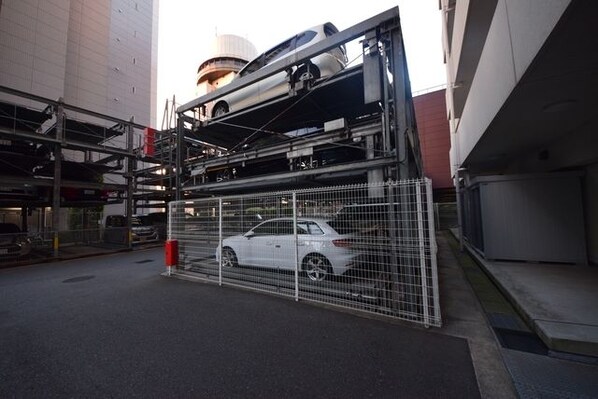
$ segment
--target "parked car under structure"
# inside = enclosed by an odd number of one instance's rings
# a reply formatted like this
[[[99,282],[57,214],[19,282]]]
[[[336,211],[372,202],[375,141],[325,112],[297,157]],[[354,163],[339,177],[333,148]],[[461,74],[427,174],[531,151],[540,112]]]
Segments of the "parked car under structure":
[[[31,240],[27,237],[27,233],[23,233],[17,225],[13,223],[0,223],[0,259],[28,256],[31,251]]]
[[[226,238],[222,242],[222,252],[218,246],[216,253],[216,257],[219,262],[222,256],[222,267],[248,266],[294,270],[298,261],[300,269],[305,272],[308,278],[314,281],[323,281],[331,275],[341,275],[356,266],[360,253],[351,248],[351,234],[339,234],[326,220],[317,218],[302,218],[297,220],[297,244],[294,238],[294,222],[292,218],[274,218],[261,223],[242,235],[238,235]],[[295,245],[297,246],[297,259],[293,256]]]

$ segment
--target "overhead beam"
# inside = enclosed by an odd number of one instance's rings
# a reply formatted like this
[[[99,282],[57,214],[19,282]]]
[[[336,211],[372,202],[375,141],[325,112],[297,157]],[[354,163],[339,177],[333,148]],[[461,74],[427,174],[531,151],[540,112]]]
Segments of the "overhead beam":
[[[262,175],[249,178],[241,178],[224,182],[215,182],[183,187],[183,192],[196,191],[204,191],[221,188],[224,190],[239,187],[249,189],[252,184],[257,183],[281,181],[288,181],[289,179],[350,171],[361,171],[365,172],[369,169],[379,168],[391,165],[396,162],[394,157],[385,157],[371,160],[361,161],[358,163],[354,162],[313,169],[290,172]]]
[[[219,157],[202,159],[187,163],[190,168],[199,166],[208,168],[222,165],[226,165],[283,154],[287,152],[317,147],[321,145],[332,144],[345,140],[349,137],[354,139],[377,134],[381,131],[380,121],[376,120],[366,126],[360,126],[350,129],[350,133],[343,133],[342,135],[337,131],[328,133],[324,132],[319,133],[313,137],[299,137],[289,141],[265,147],[256,148]]]
[[[20,176],[0,175],[0,181],[7,186],[23,186],[25,185],[41,187],[53,187],[54,183],[53,179],[49,178],[43,179],[24,176]],[[61,183],[63,187],[90,189],[124,190],[126,190],[127,186],[123,184],[102,183],[86,182],[71,180],[65,180],[63,179]]]
[[[55,145],[60,144],[63,149],[72,149],[84,151],[92,151],[100,153],[122,156],[123,157],[137,158],[137,155],[117,147],[105,146],[87,143],[83,143],[67,140],[60,141],[58,139],[40,134],[16,131],[12,131],[0,128],[0,137],[2,137],[13,140],[27,140],[38,143]]]
[[[70,110],[91,116],[101,119],[108,120],[116,123],[120,123],[133,126],[135,128],[144,129],[146,126],[121,119],[108,115],[103,114],[66,103],[60,103],[65,110]],[[59,105],[59,101],[50,99],[15,89],[6,86],[0,85],[0,91],[8,94],[32,100],[40,103],[57,107]]]

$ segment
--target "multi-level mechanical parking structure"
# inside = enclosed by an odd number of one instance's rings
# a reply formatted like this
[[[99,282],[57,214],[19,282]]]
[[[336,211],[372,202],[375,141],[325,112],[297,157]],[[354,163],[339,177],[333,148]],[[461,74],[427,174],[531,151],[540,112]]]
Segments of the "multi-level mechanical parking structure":
[[[175,196],[179,199],[226,193],[234,193],[285,187],[309,187],[323,184],[383,181],[390,179],[407,179],[422,175],[421,158],[401,32],[398,8],[393,8],[242,77],[213,92],[198,98],[178,108],[177,138],[175,164],[176,175]],[[206,108],[228,94],[241,90],[281,72],[287,72],[288,89],[287,93],[238,111],[212,118],[206,112]],[[332,76],[319,78],[316,73],[310,80],[294,81],[292,72],[308,64],[315,56],[361,38],[363,63],[351,66]],[[199,156],[188,157],[186,147],[191,138],[208,146]]]

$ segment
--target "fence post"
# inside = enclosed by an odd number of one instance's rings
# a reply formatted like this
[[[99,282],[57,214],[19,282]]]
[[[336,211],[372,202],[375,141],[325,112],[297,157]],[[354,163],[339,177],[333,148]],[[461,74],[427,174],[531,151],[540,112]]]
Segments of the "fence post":
[[[223,230],[222,225],[223,221],[222,214],[222,198],[219,198],[219,284],[221,287],[222,283],[222,263],[223,259],[222,258],[223,250],[222,245],[223,247]]]
[[[418,238],[420,269],[420,275],[422,294],[423,317],[425,328],[430,326],[429,320],[428,295],[427,275],[425,254],[423,212],[422,205],[421,186],[422,188],[421,180],[415,181],[416,187],[416,200],[417,216]]]
[[[126,157],[126,172],[127,192],[127,196],[125,204],[127,218],[128,240],[128,248],[132,250],[133,246],[132,216],[134,211],[134,204],[133,197],[134,193],[135,175],[136,162],[134,158],[130,157]],[[134,121],[133,115],[130,120],[131,124],[128,124],[126,129],[127,151],[130,155],[134,150],[134,128],[132,124]],[[179,173],[178,169],[176,173]]]
[[[400,291],[399,270],[400,264],[399,253],[400,249],[399,241],[402,233],[400,227],[402,222],[400,214],[402,209],[399,208],[399,216],[395,209],[395,203],[400,207],[400,203],[401,199],[396,199],[396,182],[390,182],[383,185],[386,189],[386,200],[389,205],[387,214],[389,227],[388,231],[390,242],[390,281],[391,285],[390,298],[384,298],[390,300],[389,307],[395,312],[400,311]]]
[[[173,263],[169,253],[172,249],[172,244],[169,244],[170,240],[172,240],[172,235],[174,219],[174,202],[167,203],[167,233],[165,245],[165,254],[167,270],[167,275],[170,276],[172,275],[172,266],[168,263]]]
[[[434,225],[433,223],[428,222],[429,246],[431,262],[432,280],[432,289],[434,304],[434,309],[435,325],[440,326],[441,320],[440,307],[438,283],[437,264],[437,246]],[[426,186],[427,205],[428,213],[428,221],[433,217],[432,212],[432,206],[433,202],[432,193],[432,180],[425,178]]]
[[[167,204],[167,232],[166,239],[172,239],[173,222],[174,222],[173,218],[174,212],[174,202],[171,202]]]
[[[296,196],[296,192],[293,192],[292,196],[293,210],[293,219],[294,241],[294,249],[295,271],[295,300],[298,301],[299,299],[299,270],[298,247],[297,222],[297,209]]]

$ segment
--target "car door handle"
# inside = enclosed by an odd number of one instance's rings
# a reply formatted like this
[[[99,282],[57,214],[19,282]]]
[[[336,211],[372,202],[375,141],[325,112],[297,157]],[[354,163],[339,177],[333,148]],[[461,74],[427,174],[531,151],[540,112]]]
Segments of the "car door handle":
[[[275,248],[281,248],[281,245],[275,245]]]

